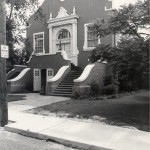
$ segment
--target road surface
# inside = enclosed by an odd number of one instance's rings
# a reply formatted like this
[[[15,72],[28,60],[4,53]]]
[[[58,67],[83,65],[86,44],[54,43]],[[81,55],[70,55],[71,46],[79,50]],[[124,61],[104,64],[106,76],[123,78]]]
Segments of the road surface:
[[[58,143],[42,140],[40,140],[28,137],[13,133],[5,131],[4,130],[4,129],[0,127],[0,150],[76,150],[78,149],[74,149],[69,147],[63,146],[65,145],[57,144]]]

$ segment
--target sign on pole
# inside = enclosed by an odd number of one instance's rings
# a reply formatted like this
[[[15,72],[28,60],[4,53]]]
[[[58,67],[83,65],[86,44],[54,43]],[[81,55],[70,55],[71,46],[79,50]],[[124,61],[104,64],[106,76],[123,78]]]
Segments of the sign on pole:
[[[3,58],[9,58],[9,47],[6,45],[2,45],[0,46],[1,54],[0,56]]]

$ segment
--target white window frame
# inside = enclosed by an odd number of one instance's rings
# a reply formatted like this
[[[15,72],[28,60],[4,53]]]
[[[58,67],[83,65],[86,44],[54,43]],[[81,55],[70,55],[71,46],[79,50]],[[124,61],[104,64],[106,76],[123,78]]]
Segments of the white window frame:
[[[111,8],[107,8],[107,6],[105,6],[105,11],[112,11],[114,8],[114,1],[112,0],[107,0],[112,3],[112,7]]]
[[[88,39],[87,38],[88,34],[87,36],[88,30],[88,26],[94,24],[92,23],[86,23],[88,24],[84,24],[84,43],[83,50],[86,51],[90,51],[94,49],[96,47],[88,47]],[[100,38],[98,36],[98,44],[101,44]]]
[[[38,33],[33,33],[33,44],[34,54],[45,54],[44,43],[44,32],[36,32]],[[37,53],[35,49],[35,35],[39,35],[37,34],[43,34],[43,52]]]
[[[50,77],[49,72],[50,70],[52,75],[50,76],[53,77],[54,77],[54,70],[51,68],[47,68],[46,71],[46,76],[48,82],[49,78],[48,79],[49,75]]]

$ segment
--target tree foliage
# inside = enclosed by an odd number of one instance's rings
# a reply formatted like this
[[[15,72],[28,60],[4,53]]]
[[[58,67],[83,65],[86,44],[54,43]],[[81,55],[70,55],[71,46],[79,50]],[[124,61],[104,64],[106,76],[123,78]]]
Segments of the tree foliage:
[[[115,10],[117,9],[112,10],[112,12],[108,20],[101,19],[96,20],[94,26],[98,36],[103,37],[110,34],[123,34],[135,35],[140,38],[142,34],[149,36],[149,34],[145,33],[139,33],[139,29],[143,28],[149,30],[150,30],[150,28],[146,26],[149,25],[149,11],[150,9],[149,2],[150,1],[146,0],[143,2],[139,1],[135,4],[130,4],[127,6],[123,5],[121,9]]]
[[[103,37],[110,34],[121,34],[122,36],[118,42],[118,45],[113,47],[109,45],[98,45],[91,53],[89,59],[91,62],[102,61],[107,61],[113,73],[113,75],[119,82],[120,90],[134,90],[139,88],[148,87],[149,85],[149,81],[148,83],[149,77],[149,34],[147,33],[142,33],[138,30],[142,28],[149,30],[148,24],[149,22],[149,14],[148,10],[149,10],[148,0],[147,0],[143,2],[143,3],[139,1],[134,5],[130,4],[127,6],[122,6],[122,8],[118,10],[113,10],[113,12],[109,19],[105,20],[104,19],[100,20],[97,20],[94,25],[94,32],[96,31],[97,35],[101,37]],[[144,34],[146,38],[141,37]]]
[[[9,47],[10,55],[9,59],[7,60],[9,71],[13,66],[15,64],[21,64],[24,62],[20,60],[22,59],[26,59],[27,56],[25,55],[29,52],[24,52],[28,50],[26,48],[26,50],[22,47],[25,47],[26,41],[25,37],[23,35],[26,29],[26,27],[29,17],[33,16],[35,20],[45,21],[45,16],[43,13],[42,9],[38,7],[38,1],[36,0],[6,0],[6,43]]]

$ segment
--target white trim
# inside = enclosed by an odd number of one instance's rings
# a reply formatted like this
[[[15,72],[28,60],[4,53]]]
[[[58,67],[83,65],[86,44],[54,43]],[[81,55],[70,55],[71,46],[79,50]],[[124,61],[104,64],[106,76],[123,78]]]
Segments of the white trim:
[[[92,23],[88,23],[84,24],[84,43],[83,50],[86,51],[90,51],[94,49],[96,47],[88,47],[87,37],[88,27],[88,26],[94,24]],[[101,42],[99,36],[98,39],[98,44],[102,43]]]
[[[18,76],[13,79],[7,80],[9,82],[14,82],[20,80],[22,77],[23,79],[23,76],[31,69],[29,68],[25,68],[25,69],[21,71],[21,72]]]
[[[49,79],[52,79],[54,75],[54,70],[52,68],[48,68],[46,69],[46,81],[48,81]],[[52,75],[51,76],[49,75],[49,71],[52,71]],[[51,77],[51,78],[50,78]]]
[[[61,25],[70,24],[74,22],[74,20],[76,20],[80,17],[77,15],[72,15],[68,16],[60,18],[53,18],[47,22],[48,24],[48,28]]]
[[[119,41],[120,41],[121,35],[122,34],[114,34],[116,35],[112,34],[112,46],[117,46]]]
[[[15,66],[18,67],[28,67],[25,65],[14,65],[15,68]]]
[[[35,68],[33,70],[33,91],[40,91],[41,89],[41,69]],[[38,70],[38,75],[36,74],[37,72]]]
[[[61,56],[62,55],[64,60],[70,60],[70,61],[72,60],[68,58],[66,51],[62,50],[61,52]]]
[[[114,1],[113,0],[109,0],[107,1],[112,2],[112,7],[111,8],[107,8],[107,7],[106,5],[104,9],[106,10],[104,11],[112,11],[114,8]]]
[[[105,11],[112,11],[112,8],[107,8],[105,5]]]
[[[59,80],[67,69],[70,67],[68,66],[64,66],[62,67],[61,67],[55,76],[51,79],[46,82],[54,82]]]
[[[44,41],[44,32],[36,32],[38,33],[33,33],[33,46],[34,52],[32,53],[41,55],[45,54]],[[43,52],[41,53],[36,53],[35,50],[35,35],[39,35],[37,34],[43,34]]]
[[[95,64],[90,64],[86,66],[83,72],[80,77],[74,80],[74,82],[81,82],[85,81],[91,72],[94,67],[95,67]]]
[[[74,6],[73,11],[74,12],[70,15],[67,14],[67,10],[65,8],[61,7],[60,6],[60,11],[58,13],[59,15],[55,18],[52,17],[52,14],[51,16],[47,23],[48,23],[49,33],[49,53],[51,54],[55,54],[60,52],[57,49],[56,45],[58,41],[57,37],[59,36],[57,35],[61,29],[66,29],[70,32],[71,36],[70,41],[70,51],[68,55],[68,56],[72,63],[76,66],[78,65],[78,55],[79,53],[77,45],[77,19],[80,17],[76,14],[76,10]],[[63,58],[68,60],[65,55],[63,55],[64,53],[61,54],[66,57]],[[61,13],[62,11],[62,15]],[[67,40],[66,42],[68,42]]]
[[[8,75],[9,74],[15,70],[16,69],[14,69],[10,70],[6,75],[7,77]]]
[[[70,15],[67,14],[67,10],[63,7],[60,7],[60,9],[56,18],[66,17]]]
[[[53,55],[49,53],[36,53],[32,55],[38,56],[42,56]]]

